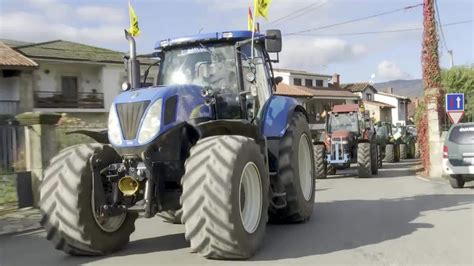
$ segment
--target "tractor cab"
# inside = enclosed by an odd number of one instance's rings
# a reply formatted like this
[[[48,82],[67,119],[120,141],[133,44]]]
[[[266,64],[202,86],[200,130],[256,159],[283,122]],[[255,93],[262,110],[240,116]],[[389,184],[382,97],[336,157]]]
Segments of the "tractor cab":
[[[279,31],[271,30],[264,35],[256,32],[253,48],[251,41],[252,33],[248,31],[233,31],[207,34],[163,40],[156,44],[154,56],[160,58],[160,67],[157,79],[158,87],[181,86],[197,86],[201,88],[203,94],[209,101],[214,104],[213,119],[254,119],[264,102],[271,96],[275,86],[272,76],[271,60],[269,54],[281,52],[281,35]]]

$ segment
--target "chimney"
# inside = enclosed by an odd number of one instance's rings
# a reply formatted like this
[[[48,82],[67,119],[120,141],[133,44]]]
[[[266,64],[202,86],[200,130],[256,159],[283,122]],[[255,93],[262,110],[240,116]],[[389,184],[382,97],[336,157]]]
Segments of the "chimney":
[[[393,87],[388,87],[386,91],[391,94],[395,93],[393,91]]]
[[[337,88],[338,87],[340,86],[340,75],[336,73],[334,74],[333,74],[332,78],[332,82],[333,86]]]

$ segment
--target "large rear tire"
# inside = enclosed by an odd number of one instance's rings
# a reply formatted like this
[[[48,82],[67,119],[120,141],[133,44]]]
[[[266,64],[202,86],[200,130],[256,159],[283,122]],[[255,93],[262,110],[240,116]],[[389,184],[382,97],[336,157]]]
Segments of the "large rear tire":
[[[316,179],[326,179],[327,177],[327,165],[325,161],[325,149],[324,145],[314,145],[313,149],[314,151],[314,156]]]
[[[94,153],[100,161],[101,167],[105,167],[111,163],[120,162],[120,158],[111,146],[95,143],[90,144],[82,144],[70,147],[62,151],[51,160],[50,164],[45,171],[45,176],[40,189],[40,201],[39,205],[42,216],[41,225],[45,228],[48,240],[52,242],[56,249],[61,250],[72,255],[100,255],[107,254],[120,249],[128,243],[130,234],[135,230],[134,223],[137,217],[135,213],[127,213],[112,217],[102,218],[97,216],[93,207],[92,192],[92,172],[89,160]]]
[[[361,143],[358,143],[357,150],[358,173],[358,177],[361,178],[368,178],[372,176],[372,168],[371,143],[365,142]]]
[[[192,250],[207,258],[218,259],[244,259],[249,258],[257,251],[263,240],[268,219],[269,191],[269,179],[264,157],[259,146],[253,139],[241,136],[213,136],[198,141],[195,146],[191,148],[190,155],[185,164],[185,174],[182,180],[183,192],[181,199],[183,213],[182,220],[185,225],[185,237],[190,242]]]
[[[400,143],[400,159],[407,159],[408,157],[408,155],[407,144],[402,143],[401,145]]]
[[[276,178],[279,178],[285,189],[286,197],[286,207],[276,209],[271,205],[269,213],[270,221],[274,223],[287,223],[304,222],[309,220],[312,213],[314,204],[315,188],[314,160],[313,149],[311,142],[309,126],[304,115],[300,112],[296,112],[291,119],[287,130],[280,142],[278,168],[278,174]]]
[[[385,159],[387,163],[394,163],[395,161],[395,153],[394,144],[387,144],[385,147]]]

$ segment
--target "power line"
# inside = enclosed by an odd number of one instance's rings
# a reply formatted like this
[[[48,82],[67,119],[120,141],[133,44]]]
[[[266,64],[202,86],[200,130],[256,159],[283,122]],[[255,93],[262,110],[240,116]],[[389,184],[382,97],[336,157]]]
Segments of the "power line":
[[[421,27],[417,28],[397,29],[393,30],[375,31],[358,32],[350,33],[345,33],[325,34],[314,34],[308,33],[296,34],[292,34],[295,36],[345,36],[366,35],[374,34],[393,33],[415,31],[424,30],[422,29],[424,28]],[[463,21],[460,21],[441,25],[445,27],[462,24],[471,23],[474,21],[472,20],[467,20]]]
[[[411,9],[421,6],[423,6],[423,2],[419,4],[410,6],[408,6],[389,11],[376,14],[364,17],[353,19],[346,21],[333,24],[326,25],[314,28],[299,31],[290,33],[283,35],[295,35],[303,33],[325,29],[338,26],[369,19],[394,13]]]
[[[439,1],[435,0],[435,6],[436,10],[435,12],[437,16],[437,19],[438,25],[441,35],[444,47],[445,47],[447,51],[450,51],[446,43],[446,41],[443,29],[442,27],[443,27],[441,22],[440,15],[439,11],[438,2]]]
[[[278,24],[285,20],[290,20],[303,15],[304,14],[319,8],[328,3],[327,1],[321,3],[321,1],[317,1],[317,2],[312,3],[288,14],[272,21],[268,22],[265,26],[271,25],[274,24]],[[314,6],[317,5],[319,6]]]

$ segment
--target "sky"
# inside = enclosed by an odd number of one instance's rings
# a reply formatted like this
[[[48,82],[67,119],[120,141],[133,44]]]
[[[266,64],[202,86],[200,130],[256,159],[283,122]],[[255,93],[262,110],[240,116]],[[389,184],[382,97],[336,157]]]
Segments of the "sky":
[[[422,6],[373,18],[318,30],[307,31],[305,36],[288,34],[360,18],[419,4],[421,0],[273,0],[270,7],[268,20],[259,18],[262,31],[268,29],[281,29],[283,34],[283,49],[280,55],[280,62],[273,67],[294,69],[326,74],[340,73],[342,83],[359,82],[380,82],[397,79],[410,79],[421,78],[421,52],[422,30],[400,32],[354,35],[346,34],[422,28]],[[129,27],[128,8],[128,0],[0,0],[0,38],[34,42],[41,42],[59,39],[84,43],[125,52],[127,51],[127,44],[122,30]],[[151,53],[159,40],[208,32],[247,29],[247,9],[252,4],[253,0],[131,0],[137,15],[142,34],[137,39],[137,46],[140,53]],[[442,25],[462,21],[472,21],[467,23],[443,27],[446,44],[440,42],[441,67],[449,68],[449,60],[447,49],[453,50],[455,65],[474,64],[474,0],[438,0],[439,14]]]

